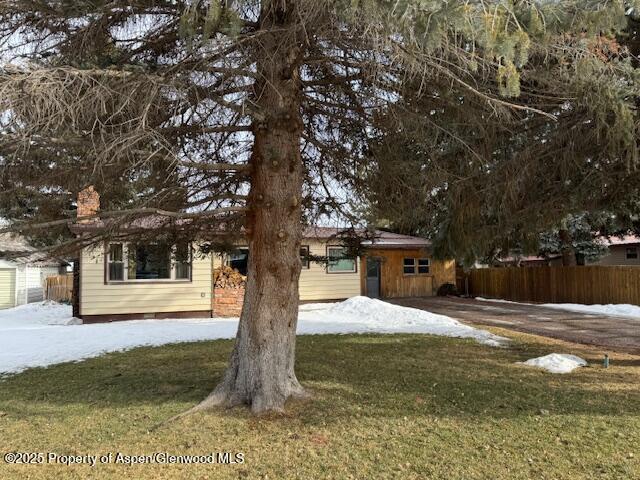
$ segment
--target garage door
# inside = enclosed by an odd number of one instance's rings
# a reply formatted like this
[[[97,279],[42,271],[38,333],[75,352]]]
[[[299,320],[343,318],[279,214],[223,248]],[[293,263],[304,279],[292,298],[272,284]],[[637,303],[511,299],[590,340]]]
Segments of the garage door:
[[[4,309],[13,307],[15,302],[15,269],[0,269],[0,309]]]

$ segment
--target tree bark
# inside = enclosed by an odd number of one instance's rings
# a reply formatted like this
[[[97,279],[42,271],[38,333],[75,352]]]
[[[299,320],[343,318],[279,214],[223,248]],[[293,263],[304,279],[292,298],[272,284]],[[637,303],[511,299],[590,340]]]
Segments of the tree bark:
[[[73,268],[72,299],[72,316],[76,318],[80,318],[80,255],[73,258]]]
[[[300,110],[302,90],[299,69],[302,46],[292,25],[297,21],[295,2],[282,0],[265,3],[261,17],[262,29],[274,32],[260,36],[260,46],[256,53],[258,79],[254,85],[253,100],[260,114],[253,124],[254,142],[251,159],[251,189],[248,200],[247,231],[249,250],[248,274],[245,298],[234,349],[223,380],[203,403],[203,407],[248,404],[255,413],[283,411],[287,399],[306,395],[294,372],[296,332],[299,299],[298,284],[301,267],[299,252],[302,234],[301,207],[303,172],[300,149],[300,142],[303,126]]]
[[[566,229],[559,229],[559,236],[561,243],[561,248],[562,262],[563,266],[576,266],[576,258],[575,251],[572,244],[572,238],[570,232]]]

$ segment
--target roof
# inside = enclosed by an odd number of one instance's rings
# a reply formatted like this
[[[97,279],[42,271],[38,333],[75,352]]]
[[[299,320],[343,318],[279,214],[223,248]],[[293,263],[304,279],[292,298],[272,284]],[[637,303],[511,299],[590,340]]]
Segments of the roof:
[[[607,237],[601,237],[601,239],[607,246],[625,245],[640,244],[640,237],[633,235],[623,235],[625,236],[605,238]]]
[[[338,237],[342,234],[352,232],[360,235],[367,239],[360,242],[364,247],[389,249],[394,248],[402,249],[411,248],[425,248],[431,246],[431,242],[424,238],[400,234],[378,230],[368,231],[363,228],[352,229],[348,228],[325,227],[317,226],[305,227],[303,234],[303,238],[324,239],[328,239]]]
[[[58,260],[50,258],[46,253],[40,252],[34,247],[28,243],[24,237],[11,233],[0,233],[0,258],[7,262],[19,264],[35,264],[43,266],[46,265],[59,265],[63,263]]]
[[[554,260],[562,257],[560,254],[554,254],[546,257],[542,256],[532,255],[527,255],[515,257],[513,256],[502,257],[497,259],[496,260],[502,263],[528,262],[544,262]]]
[[[388,248],[425,248],[431,246],[431,242],[424,238],[393,233],[379,230],[369,231],[363,228],[345,228],[318,226],[309,226],[304,229],[303,238],[308,239],[315,239],[326,240],[353,232],[368,239],[362,242],[363,247]],[[159,228],[166,224],[167,218],[154,215],[137,218],[122,228],[127,229],[141,230]],[[109,225],[100,220],[84,223],[75,223],[70,226],[73,233],[80,233],[94,231],[107,227]]]
[[[373,239],[361,242],[364,246],[382,248],[424,248],[431,247],[432,243],[425,238],[412,236],[377,230],[375,230]]]

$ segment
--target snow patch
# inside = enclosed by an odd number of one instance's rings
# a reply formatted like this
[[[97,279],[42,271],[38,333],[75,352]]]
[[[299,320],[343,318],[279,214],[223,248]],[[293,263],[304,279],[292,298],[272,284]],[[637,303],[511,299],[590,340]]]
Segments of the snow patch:
[[[120,351],[142,346],[156,346],[173,343],[235,338],[238,318],[140,320],[98,324],[78,325],[79,320],[72,318],[71,306],[45,302],[0,311],[0,374],[16,373],[31,367],[41,367],[63,362],[76,361],[98,356],[108,352]],[[489,346],[504,346],[508,339],[463,324],[449,317],[411,308],[398,306],[365,297],[355,297],[339,303],[322,303],[301,305],[297,333],[301,335],[308,334],[401,333],[419,333],[461,338],[470,338]]]
[[[480,297],[474,298],[479,301],[488,302],[503,303],[521,305],[528,305],[554,309],[570,311],[593,315],[599,315],[625,317],[640,319],[640,306],[628,304],[592,304],[592,305],[568,303],[554,303],[536,304],[521,302],[517,302],[500,299],[491,299]]]
[[[599,315],[614,316],[634,318],[640,320],[640,306],[628,304],[595,304],[591,305],[577,304],[568,304],[542,304],[543,307],[577,312],[595,315]]]
[[[556,373],[563,374],[571,372],[577,368],[587,366],[587,362],[583,359],[574,355],[553,353],[548,355],[528,360],[522,363],[526,365],[544,369],[552,373]]]

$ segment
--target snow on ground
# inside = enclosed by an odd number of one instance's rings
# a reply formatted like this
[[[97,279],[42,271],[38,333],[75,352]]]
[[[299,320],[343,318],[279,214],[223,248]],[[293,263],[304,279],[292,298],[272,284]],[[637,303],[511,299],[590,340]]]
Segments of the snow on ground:
[[[108,352],[119,351],[141,346],[155,346],[173,343],[233,338],[237,328],[237,319],[211,319],[147,320],[81,325],[71,315],[71,306],[43,302],[0,311],[0,374],[15,373],[31,367],[38,367],[95,357]],[[448,317],[363,297],[354,297],[339,303],[308,304],[300,307],[297,334],[398,333],[417,333],[473,339],[481,343],[493,346],[504,345],[508,340],[485,331],[468,326]]]
[[[508,303],[514,304],[529,305],[555,309],[571,311],[594,315],[619,316],[640,319],[640,306],[628,304],[596,304],[590,305],[582,304],[560,303],[535,304],[520,302],[516,302],[499,299],[489,299],[481,297],[476,297],[476,300],[487,302]]]
[[[574,355],[553,353],[548,355],[528,360],[522,363],[525,365],[541,368],[553,373],[558,373],[562,374],[571,372],[577,368],[587,366],[587,362],[583,359]]]
[[[598,314],[610,316],[619,316],[640,319],[640,306],[628,304],[607,304],[603,305],[599,304],[590,305],[578,304],[568,304],[542,304],[543,307],[559,309],[590,314]]]

